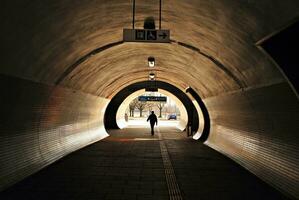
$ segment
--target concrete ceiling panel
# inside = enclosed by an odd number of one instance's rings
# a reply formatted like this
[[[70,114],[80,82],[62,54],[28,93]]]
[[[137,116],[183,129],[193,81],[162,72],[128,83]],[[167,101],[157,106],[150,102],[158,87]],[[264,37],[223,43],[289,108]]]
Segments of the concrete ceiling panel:
[[[59,80],[60,85],[107,97],[115,93],[115,89],[126,86],[127,84],[147,79],[146,60],[148,56],[155,56],[157,61],[158,79],[174,82],[179,87],[191,86],[204,97],[216,95],[224,92],[236,90],[242,87],[251,87],[283,81],[281,74],[271,62],[255,45],[257,41],[286,25],[295,18],[299,16],[299,2],[295,0],[280,1],[266,0],[261,1],[249,0],[238,1],[234,0],[163,0],[162,27],[171,30],[172,44],[140,44],[134,43],[117,45],[100,52],[81,63],[68,73],[69,67],[91,52],[96,49],[122,40],[122,28],[131,28],[132,12],[131,1],[123,0],[83,0],[77,1],[63,0],[55,0],[33,1],[25,0],[23,1],[6,1],[2,2],[0,18],[2,23],[0,35],[2,47],[1,52],[1,73],[53,85]],[[136,5],[136,28],[142,28],[144,19],[149,16],[154,16],[158,27],[158,1],[150,0],[137,0]],[[216,62],[225,68],[226,72],[218,68]],[[182,43],[192,48],[180,45]]]

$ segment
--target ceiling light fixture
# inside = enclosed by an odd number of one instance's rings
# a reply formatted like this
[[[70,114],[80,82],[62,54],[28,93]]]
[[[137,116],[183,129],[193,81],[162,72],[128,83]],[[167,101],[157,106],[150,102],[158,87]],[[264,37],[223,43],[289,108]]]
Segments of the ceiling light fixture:
[[[154,67],[155,65],[155,58],[153,57],[148,57],[148,66],[150,67]]]
[[[150,80],[154,80],[155,76],[155,74],[154,73],[150,73],[149,76]]]

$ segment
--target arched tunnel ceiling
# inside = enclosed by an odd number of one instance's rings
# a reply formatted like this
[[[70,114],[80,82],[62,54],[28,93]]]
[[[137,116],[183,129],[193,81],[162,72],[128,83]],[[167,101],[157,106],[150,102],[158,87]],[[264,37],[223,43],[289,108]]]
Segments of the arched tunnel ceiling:
[[[2,22],[1,37],[1,47],[2,65],[0,71],[2,73],[53,85],[59,80],[59,85],[101,96],[111,98],[116,92],[128,85],[148,78],[147,56],[155,56],[157,63],[157,79],[174,84],[180,88],[190,85],[203,97],[213,96],[225,92],[239,89],[240,85],[211,60],[215,60],[227,69],[229,73],[242,83],[241,87],[254,86],[278,82],[284,80],[279,72],[266,56],[254,45],[257,41],[287,24],[299,15],[299,1],[295,0],[281,1],[265,0],[261,1],[247,0],[238,1],[234,0],[163,0],[162,29],[171,29],[171,40],[176,41],[169,44],[122,43],[106,49],[88,58],[66,73],[71,66],[89,53],[96,49],[122,40],[122,28],[131,28],[132,12],[132,1],[126,0],[85,0],[75,1],[63,0],[25,1],[3,1],[1,8],[1,18]],[[144,18],[150,16],[158,17],[158,0],[136,0],[136,28],[142,28]],[[204,56],[193,49],[176,43],[184,43],[199,50],[210,58]]]

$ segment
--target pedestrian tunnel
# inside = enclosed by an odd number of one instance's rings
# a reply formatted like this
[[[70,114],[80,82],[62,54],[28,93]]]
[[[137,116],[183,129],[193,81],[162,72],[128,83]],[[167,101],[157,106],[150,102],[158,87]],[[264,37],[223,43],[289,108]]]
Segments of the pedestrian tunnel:
[[[132,1],[115,0],[111,1],[97,0],[91,1],[81,0],[72,2],[64,0],[32,1],[28,0],[14,1],[1,1],[0,12],[1,32],[0,61],[0,191],[4,190],[16,183],[71,153],[109,136],[106,130],[126,126],[121,120],[123,113],[121,105],[131,95],[137,95],[138,91],[148,87],[149,74],[154,73],[159,89],[174,95],[180,100],[187,114],[181,121],[181,128],[190,121],[194,132],[194,145],[201,142],[223,154],[290,198],[299,198],[299,151],[298,132],[299,128],[298,71],[298,14],[299,0],[282,1],[264,0],[237,1],[233,0],[218,1],[190,0],[162,0],[160,5],[162,12],[159,22],[159,1],[149,0],[136,0],[136,20],[132,22]],[[137,39],[145,39],[145,28],[149,32],[156,33],[165,29],[170,39],[166,43],[139,42],[130,42],[124,39],[124,31],[129,29],[138,32]],[[154,57],[156,66],[150,68],[149,63]]]

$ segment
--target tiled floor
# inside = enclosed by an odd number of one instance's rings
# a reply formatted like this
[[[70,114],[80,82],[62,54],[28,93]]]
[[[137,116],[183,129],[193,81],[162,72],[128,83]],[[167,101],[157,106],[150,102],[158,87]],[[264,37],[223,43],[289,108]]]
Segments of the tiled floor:
[[[166,182],[163,162],[160,149],[160,141],[158,135],[151,136],[148,128],[138,128],[110,131],[111,136],[103,140],[71,154],[12,187],[0,194],[0,199],[34,199],[38,200],[47,199],[94,199],[103,200],[114,199],[118,200],[125,199],[133,200],[138,199],[169,199],[168,188]],[[168,154],[172,164],[183,199],[285,199],[282,195],[270,187],[226,157],[199,142],[185,137],[185,135],[174,128],[160,127],[159,131],[167,148]]]

